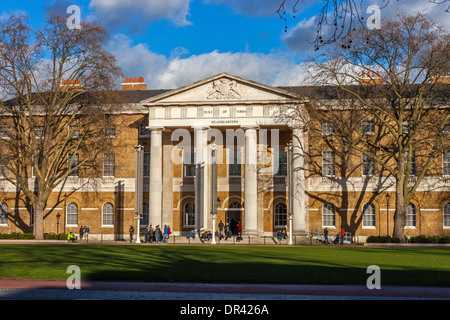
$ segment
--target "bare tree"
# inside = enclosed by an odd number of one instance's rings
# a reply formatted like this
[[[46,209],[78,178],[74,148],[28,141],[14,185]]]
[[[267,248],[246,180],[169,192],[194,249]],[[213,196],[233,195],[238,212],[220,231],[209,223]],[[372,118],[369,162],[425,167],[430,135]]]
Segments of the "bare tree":
[[[115,105],[114,96],[111,92],[115,82],[121,74],[114,57],[103,49],[102,44],[106,30],[94,23],[81,23],[81,29],[68,29],[66,22],[67,17],[53,15],[48,17],[44,26],[35,32],[28,24],[28,19],[22,15],[11,15],[8,20],[0,25],[0,85],[6,98],[1,100],[0,105],[2,129],[8,135],[0,143],[2,154],[1,172],[6,180],[15,186],[34,210],[34,234],[36,239],[43,239],[43,221],[47,203],[53,191],[71,176],[81,174],[92,175],[98,167],[97,157],[108,148],[105,138],[105,129],[110,120],[108,114]]]
[[[317,33],[312,43],[317,51],[324,46],[344,39],[351,38],[353,33],[361,27],[367,27],[367,22],[365,17],[367,8],[372,3],[362,0],[328,0],[320,2],[322,3],[318,11],[317,20]],[[280,18],[284,21],[286,32],[288,28],[288,20],[287,13],[292,15],[295,20],[296,15],[303,5],[306,5],[303,0],[282,0],[277,11]],[[428,4],[441,5],[448,14],[450,7],[449,0],[423,0],[424,4]],[[396,2],[400,0],[382,0],[380,3],[380,10],[388,7],[391,2]]]
[[[412,16],[399,16],[394,20],[385,22],[380,30],[372,30],[360,29],[351,46],[343,45],[339,42],[311,60],[311,74],[309,81],[327,94],[329,99],[324,98],[324,93],[311,95],[311,103],[308,108],[308,116],[311,124],[328,123],[333,129],[333,135],[350,150],[364,156],[376,165],[379,177],[392,177],[395,181],[395,193],[396,197],[393,236],[403,239],[407,207],[425,176],[441,174],[436,162],[450,147],[448,128],[450,121],[450,110],[448,105],[449,87],[448,79],[450,34],[422,14]]]

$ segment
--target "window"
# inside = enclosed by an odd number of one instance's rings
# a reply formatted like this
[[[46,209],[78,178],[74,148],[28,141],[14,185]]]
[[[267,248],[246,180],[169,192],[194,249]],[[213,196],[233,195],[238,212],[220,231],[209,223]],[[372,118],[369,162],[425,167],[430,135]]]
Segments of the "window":
[[[403,123],[402,128],[403,134],[408,134],[409,132],[408,126],[408,122],[407,120],[403,120]]]
[[[444,125],[443,132],[447,134],[450,134],[450,120],[447,120]]]
[[[113,126],[107,126],[109,127],[105,128],[105,137],[108,138],[115,138],[116,136],[116,130],[115,126],[111,125]]]
[[[108,202],[104,204],[102,208],[102,226],[113,226],[114,216],[114,206],[110,203]]]
[[[150,130],[146,129],[147,124],[145,123],[140,123],[139,126],[139,137],[150,137],[151,135],[151,134]]]
[[[229,176],[241,176],[241,152],[237,151],[233,151],[232,153],[230,150],[230,155],[229,172]]]
[[[375,124],[374,120],[362,120],[361,124],[362,128],[362,134],[364,135],[368,135],[375,134]]]
[[[42,168],[43,157],[40,154],[37,159],[37,165],[39,170],[43,169]],[[35,175],[35,170],[33,165],[32,168],[32,176],[33,178],[37,177]]]
[[[274,223],[275,227],[283,227],[287,226],[287,208],[286,204],[282,202],[279,202],[275,204],[274,209]]]
[[[447,151],[443,153],[443,175],[448,176],[450,176],[450,151]]]
[[[150,153],[146,152],[148,153],[144,153],[143,174],[144,177],[149,177],[150,175]]]
[[[416,172],[415,156],[415,152],[413,151],[412,150],[411,159],[410,167],[410,171],[409,175],[411,176],[415,176]],[[405,161],[404,165],[405,175],[406,173],[408,161],[408,156],[409,152],[407,150],[405,153]]]
[[[0,128],[0,139],[9,139],[10,137],[10,131],[11,129],[9,125],[1,125]]]
[[[44,127],[42,126],[35,126],[34,129],[35,134],[36,138],[40,139],[44,138]]]
[[[68,170],[73,170],[69,173],[69,177],[78,177],[79,173],[78,167],[79,163],[79,155],[77,154],[69,154],[68,157]]]
[[[322,214],[322,221],[323,227],[335,227],[335,206],[331,203],[326,203],[325,205],[324,203]]]
[[[363,154],[362,157],[362,176],[373,176],[375,173],[375,163],[372,157],[369,156],[365,154]]]
[[[184,177],[195,177],[195,153],[193,152],[187,152],[187,151],[183,153],[184,173]]]
[[[334,124],[330,122],[324,121],[322,123],[322,135],[334,135],[335,133],[335,131]]]
[[[8,165],[2,164],[0,162],[0,178],[5,178],[9,176],[9,170],[7,166]]]
[[[443,223],[444,227],[450,227],[450,202],[444,205],[443,212]]]
[[[363,206],[362,219],[362,226],[365,227],[375,227],[375,206],[371,203],[367,203]]]
[[[0,225],[7,225],[8,221],[8,207],[6,203],[2,202],[0,202]]]
[[[72,202],[67,205],[66,220],[66,225],[69,226],[74,226],[78,225],[78,205]]]
[[[189,202],[184,205],[183,210],[184,221],[184,225],[189,226],[194,226],[195,224],[195,204],[191,202]]]
[[[407,207],[406,214],[406,220],[405,227],[416,227],[416,208],[414,204],[410,203]]]
[[[115,171],[115,154],[113,153],[105,153],[103,157],[103,177],[114,177]]]
[[[287,152],[285,151],[279,151],[274,154],[278,157],[278,170],[276,174],[274,175],[279,176],[287,176]]]
[[[333,176],[335,175],[334,164],[334,152],[332,151],[323,151],[322,154],[322,175],[326,177],[329,176]]]
[[[71,140],[72,139],[79,139],[80,137],[80,131],[78,130],[76,125],[69,125],[68,130],[69,130],[69,134],[73,133],[72,134]]]
[[[141,225],[146,226],[150,225],[149,224],[149,204],[145,202],[143,204],[142,220]]]

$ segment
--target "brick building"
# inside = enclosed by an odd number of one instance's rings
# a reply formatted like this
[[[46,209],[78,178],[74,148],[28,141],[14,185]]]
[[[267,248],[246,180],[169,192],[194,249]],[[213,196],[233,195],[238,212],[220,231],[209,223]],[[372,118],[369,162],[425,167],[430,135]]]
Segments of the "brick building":
[[[81,172],[68,178],[50,198],[44,220],[44,233],[76,232],[82,226],[89,226],[91,238],[114,239],[126,238],[131,224],[136,228],[136,211],[142,211],[141,226],[169,224],[174,235],[184,235],[193,228],[212,230],[211,207],[217,203],[216,224],[234,219],[241,221],[243,234],[256,237],[273,235],[280,230],[292,227],[292,234],[303,240],[313,228],[345,229],[363,241],[367,236],[392,234],[395,190],[391,178],[367,173],[373,169],[359,157],[361,168],[344,177],[336,174],[331,154],[324,149],[318,160],[320,170],[316,173],[305,157],[305,151],[310,145],[319,146],[322,142],[311,136],[300,119],[295,115],[307,101],[297,88],[275,88],[224,73],[173,90],[148,90],[143,78],[128,78],[122,85],[122,92],[127,101],[127,106],[113,117],[114,127],[104,135],[113,145],[113,152],[103,155],[103,175],[92,177]],[[435,173],[425,177],[408,209],[407,222],[405,235],[450,235],[450,154],[446,152],[437,158]],[[32,232],[32,210],[18,197],[16,188],[4,180],[0,180],[0,233],[19,232]],[[293,175],[292,220],[288,214],[288,168],[292,168]],[[212,153],[215,149],[217,168],[217,192],[213,193],[212,169]],[[135,167],[138,144],[143,148],[143,162],[140,177]],[[135,206],[137,180],[142,182],[142,205]],[[288,143],[292,143],[293,157],[292,162],[288,161]]]

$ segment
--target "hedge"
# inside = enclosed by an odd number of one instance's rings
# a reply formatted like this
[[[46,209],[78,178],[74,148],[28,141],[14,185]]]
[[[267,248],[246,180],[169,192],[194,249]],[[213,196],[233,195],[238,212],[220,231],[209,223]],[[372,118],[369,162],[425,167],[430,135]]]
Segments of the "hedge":
[[[419,236],[407,238],[405,242],[416,243],[450,243],[450,236],[429,236],[421,235]],[[399,243],[402,241],[398,238],[393,238],[390,236],[370,236],[366,239],[367,243]]]
[[[34,235],[31,233],[21,233],[13,232],[11,233],[0,233],[0,239],[13,239],[30,240],[35,239]],[[44,234],[44,239],[49,240],[67,240],[67,234],[63,233],[59,234]]]

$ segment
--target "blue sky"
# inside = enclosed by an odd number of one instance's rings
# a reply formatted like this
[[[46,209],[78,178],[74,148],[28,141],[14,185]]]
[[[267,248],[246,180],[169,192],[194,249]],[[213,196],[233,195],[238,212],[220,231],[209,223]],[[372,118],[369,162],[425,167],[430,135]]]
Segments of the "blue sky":
[[[296,0],[288,0],[286,7],[288,30],[284,30],[285,25],[276,12],[282,0],[46,0],[42,1],[30,0],[2,0],[0,6],[0,19],[5,17],[10,11],[21,11],[27,14],[33,26],[41,25],[47,12],[52,11],[64,14],[69,5],[78,5],[81,9],[81,19],[88,21],[98,20],[110,33],[105,45],[108,50],[113,53],[126,76],[143,77],[150,88],[175,88],[221,72],[227,72],[270,85],[300,85],[305,72],[302,61],[315,49],[307,40],[313,40],[316,30],[316,21],[318,10],[323,1],[302,0],[294,20],[291,9]],[[444,21],[449,21],[449,13],[443,13],[444,8],[429,3],[428,0],[391,0],[390,7],[382,10],[382,16],[391,16],[398,8],[408,12],[422,11]],[[369,0],[363,2],[363,9],[371,4],[380,4],[382,0]]]

